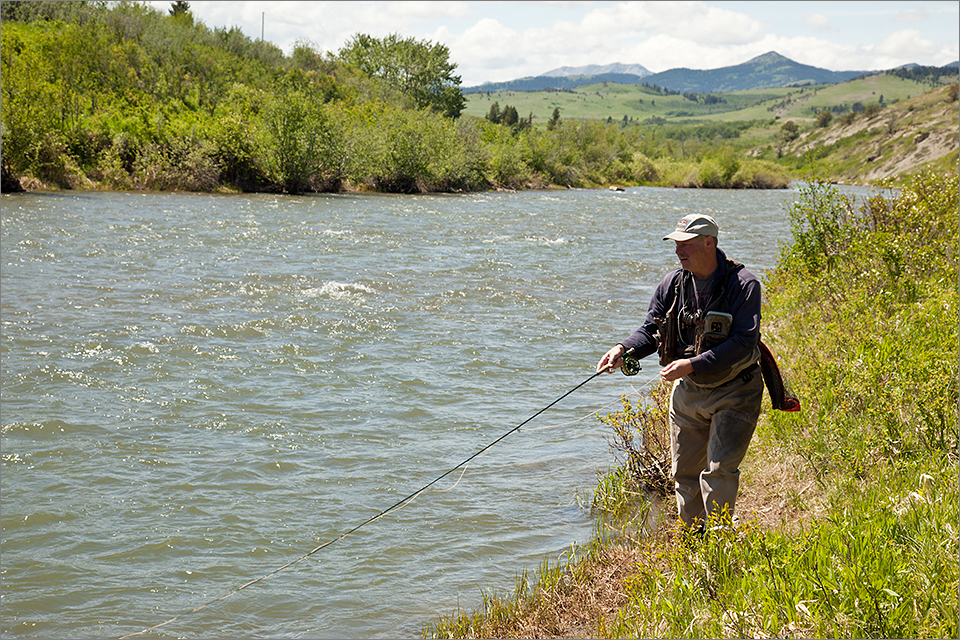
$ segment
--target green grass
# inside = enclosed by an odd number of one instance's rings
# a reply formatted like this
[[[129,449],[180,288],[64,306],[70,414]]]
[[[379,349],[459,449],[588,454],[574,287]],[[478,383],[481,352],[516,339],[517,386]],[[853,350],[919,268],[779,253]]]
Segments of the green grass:
[[[714,530],[700,546],[672,546],[660,554],[667,570],[658,564],[639,564],[625,584],[631,604],[621,608],[616,621],[607,620],[605,637],[813,637],[933,638],[957,636],[956,564],[956,493],[955,467],[942,457],[925,498],[908,498],[873,484],[867,491],[853,491],[827,519],[791,535],[749,527]]]
[[[812,121],[815,117],[814,108],[820,109],[836,105],[877,104],[882,95],[885,105],[929,91],[930,86],[886,74],[879,74],[839,84],[733,92],[714,94],[723,98],[725,102],[711,105],[691,101],[681,95],[661,95],[642,85],[624,85],[613,83],[581,86],[572,91],[500,92],[468,94],[464,114],[485,117],[494,101],[502,108],[509,104],[515,107],[522,118],[534,115],[534,124],[545,124],[555,108],[559,108],[563,118],[612,119],[619,122],[626,116],[637,123],[656,116],[671,121],[700,120],[712,122],[763,121],[792,118]]]

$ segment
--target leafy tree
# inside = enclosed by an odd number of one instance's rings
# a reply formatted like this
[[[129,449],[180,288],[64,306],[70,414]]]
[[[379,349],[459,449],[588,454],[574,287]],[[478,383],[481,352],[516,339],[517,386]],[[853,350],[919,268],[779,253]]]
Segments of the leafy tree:
[[[486,150],[485,155],[485,177],[488,183],[497,187],[512,188],[520,188],[529,181],[531,169],[526,159],[527,147],[524,136],[516,136],[506,127],[486,125],[482,130],[481,139]]]
[[[416,110],[426,108],[451,118],[458,118],[467,103],[460,88],[461,77],[454,74],[457,65],[449,61],[449,50],[445,45],[416,40],[412,38],[402,38],[394,33],[381,40],[365,34],[357,34],[338,53],[339,59],[358,68],[365,76],[378,79],[399,90],[411,99]]]
[[[823,128],[827,127],[831,123],[833,118],[833,114],[828,110],[824,109],[817,114],[817,123],[818,127]]]
[[[799,137],[799,127],[795,121],[789,121],[784,123],[781,127],[780,137],[783,142],[789,142]]]
[[[171,3],[171,7],[169,10],[169,14],[174,17],[184,16],[190,14],[190,8],[189,3],[183,0],[177,0]]]
[[[324,155],[329,146],[331,135],[331,126],[322,106],[297,91],[288,95],[275,96],[265,110],[265,121],[271,143],[273,179],[288,193],[300,193],[311,188],[318,179],[318,173],[324,163]]]

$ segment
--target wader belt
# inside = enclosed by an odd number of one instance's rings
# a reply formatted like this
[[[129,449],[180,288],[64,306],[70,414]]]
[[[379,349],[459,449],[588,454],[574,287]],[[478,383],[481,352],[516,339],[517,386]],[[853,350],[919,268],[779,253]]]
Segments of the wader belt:
[[[737,381],[749,382],[753,378],[755,373],[760,369],[760,364],[757,362],[744,369],[734,378],[717,386],[719,388]]]

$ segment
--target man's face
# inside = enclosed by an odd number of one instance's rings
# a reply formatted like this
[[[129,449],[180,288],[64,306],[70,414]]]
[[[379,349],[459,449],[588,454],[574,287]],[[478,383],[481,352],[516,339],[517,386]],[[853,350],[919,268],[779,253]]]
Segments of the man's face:
[[[681,263],[682,268],[701,277],[707,277],[713,270],[713,260],[715,256],[712,240],[708,240],[706,236],[698,236],[690,240],[682,241],[676,241],[676,253]]]

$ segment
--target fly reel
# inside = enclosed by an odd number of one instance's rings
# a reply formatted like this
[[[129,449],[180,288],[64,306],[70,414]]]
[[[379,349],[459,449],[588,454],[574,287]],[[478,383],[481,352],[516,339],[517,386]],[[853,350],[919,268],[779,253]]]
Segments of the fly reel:
[[[639,359],[633,355],[634,350],[630,349],[622,358],[622,363],[620,369],[624,375],[629,376],[637,375],[642,369]]]

